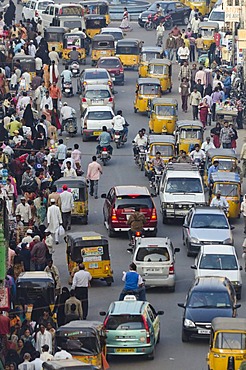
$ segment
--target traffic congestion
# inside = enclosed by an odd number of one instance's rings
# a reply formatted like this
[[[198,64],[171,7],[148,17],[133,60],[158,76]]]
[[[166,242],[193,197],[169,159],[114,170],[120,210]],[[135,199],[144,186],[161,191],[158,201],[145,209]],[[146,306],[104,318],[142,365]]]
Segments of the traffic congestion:
[[[243,370],[246,366],[245,336],[246,332],[245,302],[246,240],[246,197],[244,193],[244,179],[246,175],[245,104],[243,66],[235,63],[236,47],[232,41],[231,24],[226,24],[222,5],[213,2],[171,1],[153,2],[148,9],[140,14],[137,22],[132,21],[125,3],[120,22],[110,20],[110,5],[105,1],[55,4],[52,0],[11,1],[3,7],[0,22],[0,219],[0,367],[5,370],[103,369],[132,367],[177,369]]]

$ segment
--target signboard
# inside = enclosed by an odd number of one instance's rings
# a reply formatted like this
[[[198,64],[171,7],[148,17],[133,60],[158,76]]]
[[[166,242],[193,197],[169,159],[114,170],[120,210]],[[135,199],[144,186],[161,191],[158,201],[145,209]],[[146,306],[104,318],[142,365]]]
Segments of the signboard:
[[[5,288],[1,288],[0,291],[0,310],[1,310],[5,311],[10,309],[10,301],[9,290],[6,286]]]
[[[241,29],[239,30],[238,31],[238,48],[241,49],[246,49],[246,30],[242,29]]]
[[[239,6],[226,6],[224,7],[225,13],[225,22],[238,22],[240,21],[240,17],[241,7]]]

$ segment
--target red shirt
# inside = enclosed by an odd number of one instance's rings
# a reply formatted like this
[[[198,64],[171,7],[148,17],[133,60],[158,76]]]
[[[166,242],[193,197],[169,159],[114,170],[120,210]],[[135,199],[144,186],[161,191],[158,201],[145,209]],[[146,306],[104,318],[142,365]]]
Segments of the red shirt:
[[[0,335],[6,335],[10,333],[10,319],[8,317],[1,314],[0,317]]]
[[[221,46],[220,45],[221,35],[219,33],[215,33],[214,36],[214,40],[217,47]]]

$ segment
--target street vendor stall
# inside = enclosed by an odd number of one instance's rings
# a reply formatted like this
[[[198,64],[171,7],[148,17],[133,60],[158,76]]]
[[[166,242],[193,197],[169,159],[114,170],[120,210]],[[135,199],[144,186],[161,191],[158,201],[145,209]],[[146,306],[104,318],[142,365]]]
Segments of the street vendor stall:
[[[227,101],[225,102],[217,105],[216,108],[216,121],[222,123],[226,122],[224,121],[234,124],[236,124],[237,117],[238,115],[238,111],[236,107],[229,104],[231,103]]]

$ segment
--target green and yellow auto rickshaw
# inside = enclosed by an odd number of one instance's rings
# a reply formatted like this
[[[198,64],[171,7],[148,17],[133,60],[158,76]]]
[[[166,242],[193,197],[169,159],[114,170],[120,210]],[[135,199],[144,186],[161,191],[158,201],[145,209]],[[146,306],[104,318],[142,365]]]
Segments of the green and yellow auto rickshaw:
[[[214,160],[219,162],[218,169],[219,172],[230,172],[235,164],[236,166],[237,164],[237,156],[234,151],[233,149],[215,148],[217,149],[209,149],[206,154],[205,168],[204,171],[204,180],[205,184],[207,184],[209,167],[214,164]]]
[[[79,55],[79,62],[82,63],[82,61],[85,65],[86,61],[85,38],[84,34],[79,32],[75,32],[70,33],[65,33],[63,39],[63,45],[62,58],[63,64],[67,63],[71,61],[70,56],[70,54],[73,49],[73,47],[76,47],[76,51],[78,51]]]
[[[92,39],[94,36],[100,33],[101,29],[107,26],[106,16],[104,15],[91,14],[87,14],[85,17],[86,31],[87,36]]]
[[[194,150],[195,144],[199,144],[201,146],[203,139],[204,130],[203,125],[201,122],[197,121],[191,121],[193,120],[187,121],[183,121],[179,120],[181,121],[177,121],[175,134],[176,138],[177,153],[178,153],[182,150],[186,152],[187,154]]]
[[[172,62],[168,59],[152,59],[149,61],[147,73],[146,77],[154,78],[158,78],[160,80],[162,92],[164,93],[167,92],[171,92],[172,88],[172,82],[171,78],[172,74]]]
[[[135,113],[140,112],[147,112],[149,109],[151,100],[157,97],[161,97],[161,87],[159,79],[151,78],[139,78],[136,85],[135,97],[134,106],[134,111]]]
[[[88,222],[88,189],[86,181],[87,180],[83,177],[81,176],[73,178],[63,177],[55,181],[54,185],[56,185],[59,193],[63,192],[62,191],[62,187],[65,183],[67,185],[68,189],[73,195],[74,204],[74,208],[72,211],[72,217],[81,219],[81,220],[83,224],[87,224]]]
[[[93,279],[97,279],[104,280],[109,287],[113,281],[113,272],[111,266],[109,250],[109,246],[107,238],[95,232],[88,231],[90,232],[78,232],[72,233],[67,235],[65,239],[67,244],[67,260],[69,273],[73,272],[78,262],[83,261],[87,271],[89,271]]]
[[[141,50],[140,58],[139,71],[138,69],[139,77],[142,78],[143,78],[147,76],[148,64],[150,60],[155,59],[161,59],[163,55],[163,51],[162,47],[152,46],[143,46]]]
[[[176,99],[170,98],[155,98],[150,101],[149,115],[150,119],[149,120],[149,132],[151,133],[160,134],[164,133],[165,134],[169,134],[173,135],[175,130],[176,124],[178,117],[178,103]]]
[[[146,174],[148,170],[150,161],[155,158],[157,152],[161,152],[161,157],[166,164],[175,154],[175,140],[174,136],[168,135],[149,135],[148,139],[149,147],[148,145],[148,150],[146,154],[145,168],[145,172]]]

